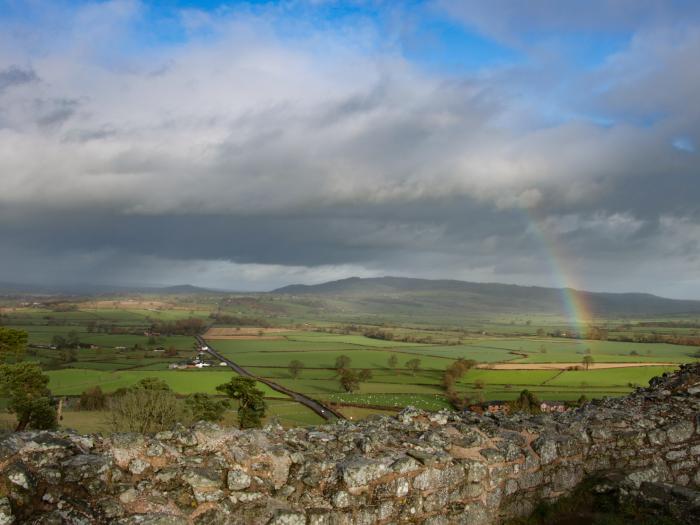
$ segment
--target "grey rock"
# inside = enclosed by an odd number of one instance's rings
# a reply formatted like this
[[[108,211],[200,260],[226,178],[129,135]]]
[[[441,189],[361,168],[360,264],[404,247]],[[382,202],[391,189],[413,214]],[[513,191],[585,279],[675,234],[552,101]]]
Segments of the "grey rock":
[[[381,462],[364,458],[358,458],[345,463],[341,466],[342,476],[344,481],[348,487],[353,488],[367,485],[385,475],[388,471],[387,465]]]
[[[678,443],[686,441],[690,439],[693,435],[695,430],[692,421],[681,421],[666,429],[667,434],[669,442],[674,443]]]
[[[139,458],[134,458],[129,464],[128,469],[130,473],[137,475],[143,474],[146,470],[150,468],[150,463],[147,462]]]
[[[268,521],[268,525],[306,525],[306,517],[303,513],[285,510],[280,510]]]
[[[33,489],[35,482],[33,477],[23,464],[16,463],[9,466],[6,471],[6,476],[12,484],[26,491]]]
[[[230,490],[242,490],[247,488],[251,485],[252,477],[243,470],[238,468],[235,468],[228,471],[227,478],[227,485]]]
[[[224,492],[220,490],[222,485],[220,476],[218,472],[209,469],[193,468],[183,474],[183,480],[187,482],[192,489],[195,499],[198,503],[202,503],[210,501],[220,501],[224,496]]]
[[[539,456],[541,463],[545,465],[550,463],[557,459],[557,449],[556,440],[545,436],[541,436],[532,443],[532,447]]]
[[[0,497],[0,525],[9,525],[15,522],[15,518],[13,514],[9,499],[6,497]]]

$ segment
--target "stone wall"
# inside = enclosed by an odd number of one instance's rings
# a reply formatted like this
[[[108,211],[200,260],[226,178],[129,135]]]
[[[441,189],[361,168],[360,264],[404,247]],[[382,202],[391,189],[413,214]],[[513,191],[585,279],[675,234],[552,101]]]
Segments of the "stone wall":
[[[539,501],[566,495],[584,479],[606,472],[617,471],[631,492],[649,482],[661,482],[690,489],[700,486],[700,364],[683,366],[676,374],[652,380],[651,386],[623,398],[593,403],[579,410],[557,415],[512,416],[422,412],[408,408],[396,417],[383,417],[356,423],[344,421],[323,427],[242,431],[203,424],[148,436],[120,433],[107,438],[62,432],[31,432],[5,435],[0,443],[0,523],[226,524],[231,523],[311,524],[442,523],[495,524],[511,517],[527,515]]]

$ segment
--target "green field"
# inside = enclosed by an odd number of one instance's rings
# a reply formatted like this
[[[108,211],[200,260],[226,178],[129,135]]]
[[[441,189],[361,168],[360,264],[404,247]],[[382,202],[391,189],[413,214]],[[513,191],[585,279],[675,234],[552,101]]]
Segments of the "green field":
[[[513,355],[511,361],[526,363],[551,363],[566,362],[579,363],[588,352],[596,362],[604,363],[627,362],[666,362],[681,363],[693,360],[692,354],[697,350],[692,347],[658,343],[640,343],[559,339],[555,340],[529,339],[492,339],[475,341],[472,346],[496,351],[517,352],[528,355],[522,356]]]
[[[175,393],[185,395],[200,392],[212,394],[217,394],[216,387],[230,380],[235,374],[231,371],[226,369],[219,371],[124,371],[104,372],[92,370],[74,369],[67,369],[47,372],[50,379],[49,389],[56,395],[79,395],[82,391],[98,384],[104,392],[109,393],[121,388],[130,387],[145,377],[156,377],[166,382]],[[258,388],[264,392],[266,397],[287,399],[287,397],[271,389],[266,385],[258,383]]]
[[[469,359],[483,365],[570,363],[578,366],[587,355],[596,363],[650,363],[656,365],[611,369],[592,369],[587,371],[470,369],[455,385],[458,390],[473,401],[514,399],[525,387],[544,400],[576,400],[583,394],[590,398],[625,395],[637,385],[645,386],[650,378],[675,368],[677,364],[698,360],[699,347],[665,343],[642,343],[570,339],[541,334],[568,328],[565,318],[549,315],[507,315],[460,317],[446,308],[432,310],[423,317],[415,318],[416,304],[391,303],[389,316],[383,316],[381,300],[359,311],[355,302],[328,297],[321,308],[315,301],[235,296],[227,297],[135,297],[145,307],[95,307],[95,302],[76,300],[69,305],[15,306],[0,312],[0,323],[29,332],[28,360],[40,363],[50,378],[49,388],[55,396],[79,396],[84,390],[98,385],[107,393],[133,385],[145,377],[160,377],[181,397],[198,392],[216,394],[216,386],[227,381],[234,373],[228,368],[216,366],[205,370],[169,370],[170,365],[195,357],[193,336],[165,335],[153,338],[143,335],[152,324],[195,318],[211,324],[213,315],[249,316],[285,330],[269,338],[208,341],[211,346],[252,373],[319,400],[337,404],[354,419],[411,405],[431,410],[449,407],[442,384],[444,370],[458,359]],[[293,400],[259,383],[269,402],[270,412],[286,425],[321,424],[320,418]],[[651,326],[629,319],[600,320],[611,335],[698,335],[698,328],[679,326]],[[344,390],[334,363],[339,356],[348,356],[352,371],[367,370],[372,374],[351,393]],[[65,337],[74,331],[82,346],[71,355],[47,347],[56,335]],[[95,414],[68,411],[66,425],[73,421],[79,428],[98,428]],[[298,377],[293,377],[287,365],[294,359],[304,363]],[[391,332],[391,340],[375,339],[378,329]],[[408,361],[420,359],[418,371],[408,370]],[[165,348],[175,348],[175,355],[166,357]],[[148,301],[159,301],[157,307],[150,308]],[[232,422],[232,413],[227,415],[224,422]],[[393,367],[388,364],[393,357],[398,361]]]

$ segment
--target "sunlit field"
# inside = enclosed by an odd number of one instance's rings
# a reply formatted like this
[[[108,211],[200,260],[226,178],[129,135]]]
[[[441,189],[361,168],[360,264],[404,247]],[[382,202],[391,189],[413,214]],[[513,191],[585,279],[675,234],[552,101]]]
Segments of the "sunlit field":
[[[463,320],[462,325],[424,324],[393,322],[381,324],[393,339],[363,336],[378,330],[374,325],[338,323],[329,318],[313,319],[315,313],[302,304],[285,304],[289,317],[278,318],[249,299],[233,303],[236,315],[255,315],[267,324],[232,327],[213,323],[211,312],[226,312],[214,298],[188,298],[185,306],[180,299],[151,297],[132,300],[102,300],[71,303],[70,310],[3,306],[1,324],[29,332],[29,346],[25,359],[40,363],[50,378],[49,386],[54,396],[70,399],[97,385],[107,394],[128,387],[149,376],[164,380],[179,397],[199,392],[217,395],[216,387],[236,375],[231,369],[218,364],[202,370],[174,370],[170,368],[195,356],[196,342],[193,335],[166,335],[152,332],[150,327],[180,320],[200,319],[205,326],[221,327],[210,331],[209,345],[256,376],[336,407],[347,417],[358,418],[395,411],[410,405],[428,410],[450,409],[442,382],[445,369],[459,359],[473,360],[473,367],[455,385],[460,394],[475,402],[513,399],[526,388],[543,400],[572,401],[584,395],[589,399],[624,395],[657,375],[673,370],[678,364],[698,360],[698,347],[677,344],[645,343],[558,338],[543,334],[566,326],[564,319],[551,316],[503,317],[487,320]],[[268,419],[275,417],[286,426],[319,424],[324,421],[310,410],[264,384],[258,383],[270,406]],[[104,430],[102,415],[68,409],[61,424],[87,431]],[[346,368],[366,376],[349,392],[341,383],[337,360],[349,359]],[[81,345],[70,355],[50,347],[57,337],[75,337]],[[625,320],[625,332],[615,332],[616,320],[606,320],[610,333],[648,333],[650,329]],[[655,333],[693,335],[698,331],[680,326],[677,332],[667,327]],[[222,422],[234,425],[235,415],[230,410]],[[290,370],[290,361],[299,361],[299,370]],[[393,320],[400,312],[390,311]],[[582,362],[589,358],[589,370]]]

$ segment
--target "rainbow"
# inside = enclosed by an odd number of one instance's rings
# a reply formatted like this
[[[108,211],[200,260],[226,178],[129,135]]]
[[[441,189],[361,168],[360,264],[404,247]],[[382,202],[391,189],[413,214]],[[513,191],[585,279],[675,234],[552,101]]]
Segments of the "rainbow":
[[[562,299],[568,320],[572,328],[582,330],[592,324],[593,318],[591,309],[587,303],[583,294],[579,292],[580,289],[572,272],[566,269],[574,267],[569,262],[567,256],[559,246],[541,226],[541,221],[534,214],[532,210],[526,210],[526,216],[529,223],[529,230],[544,249],[551,274],[555,280],[555,285],[562,290]]]

